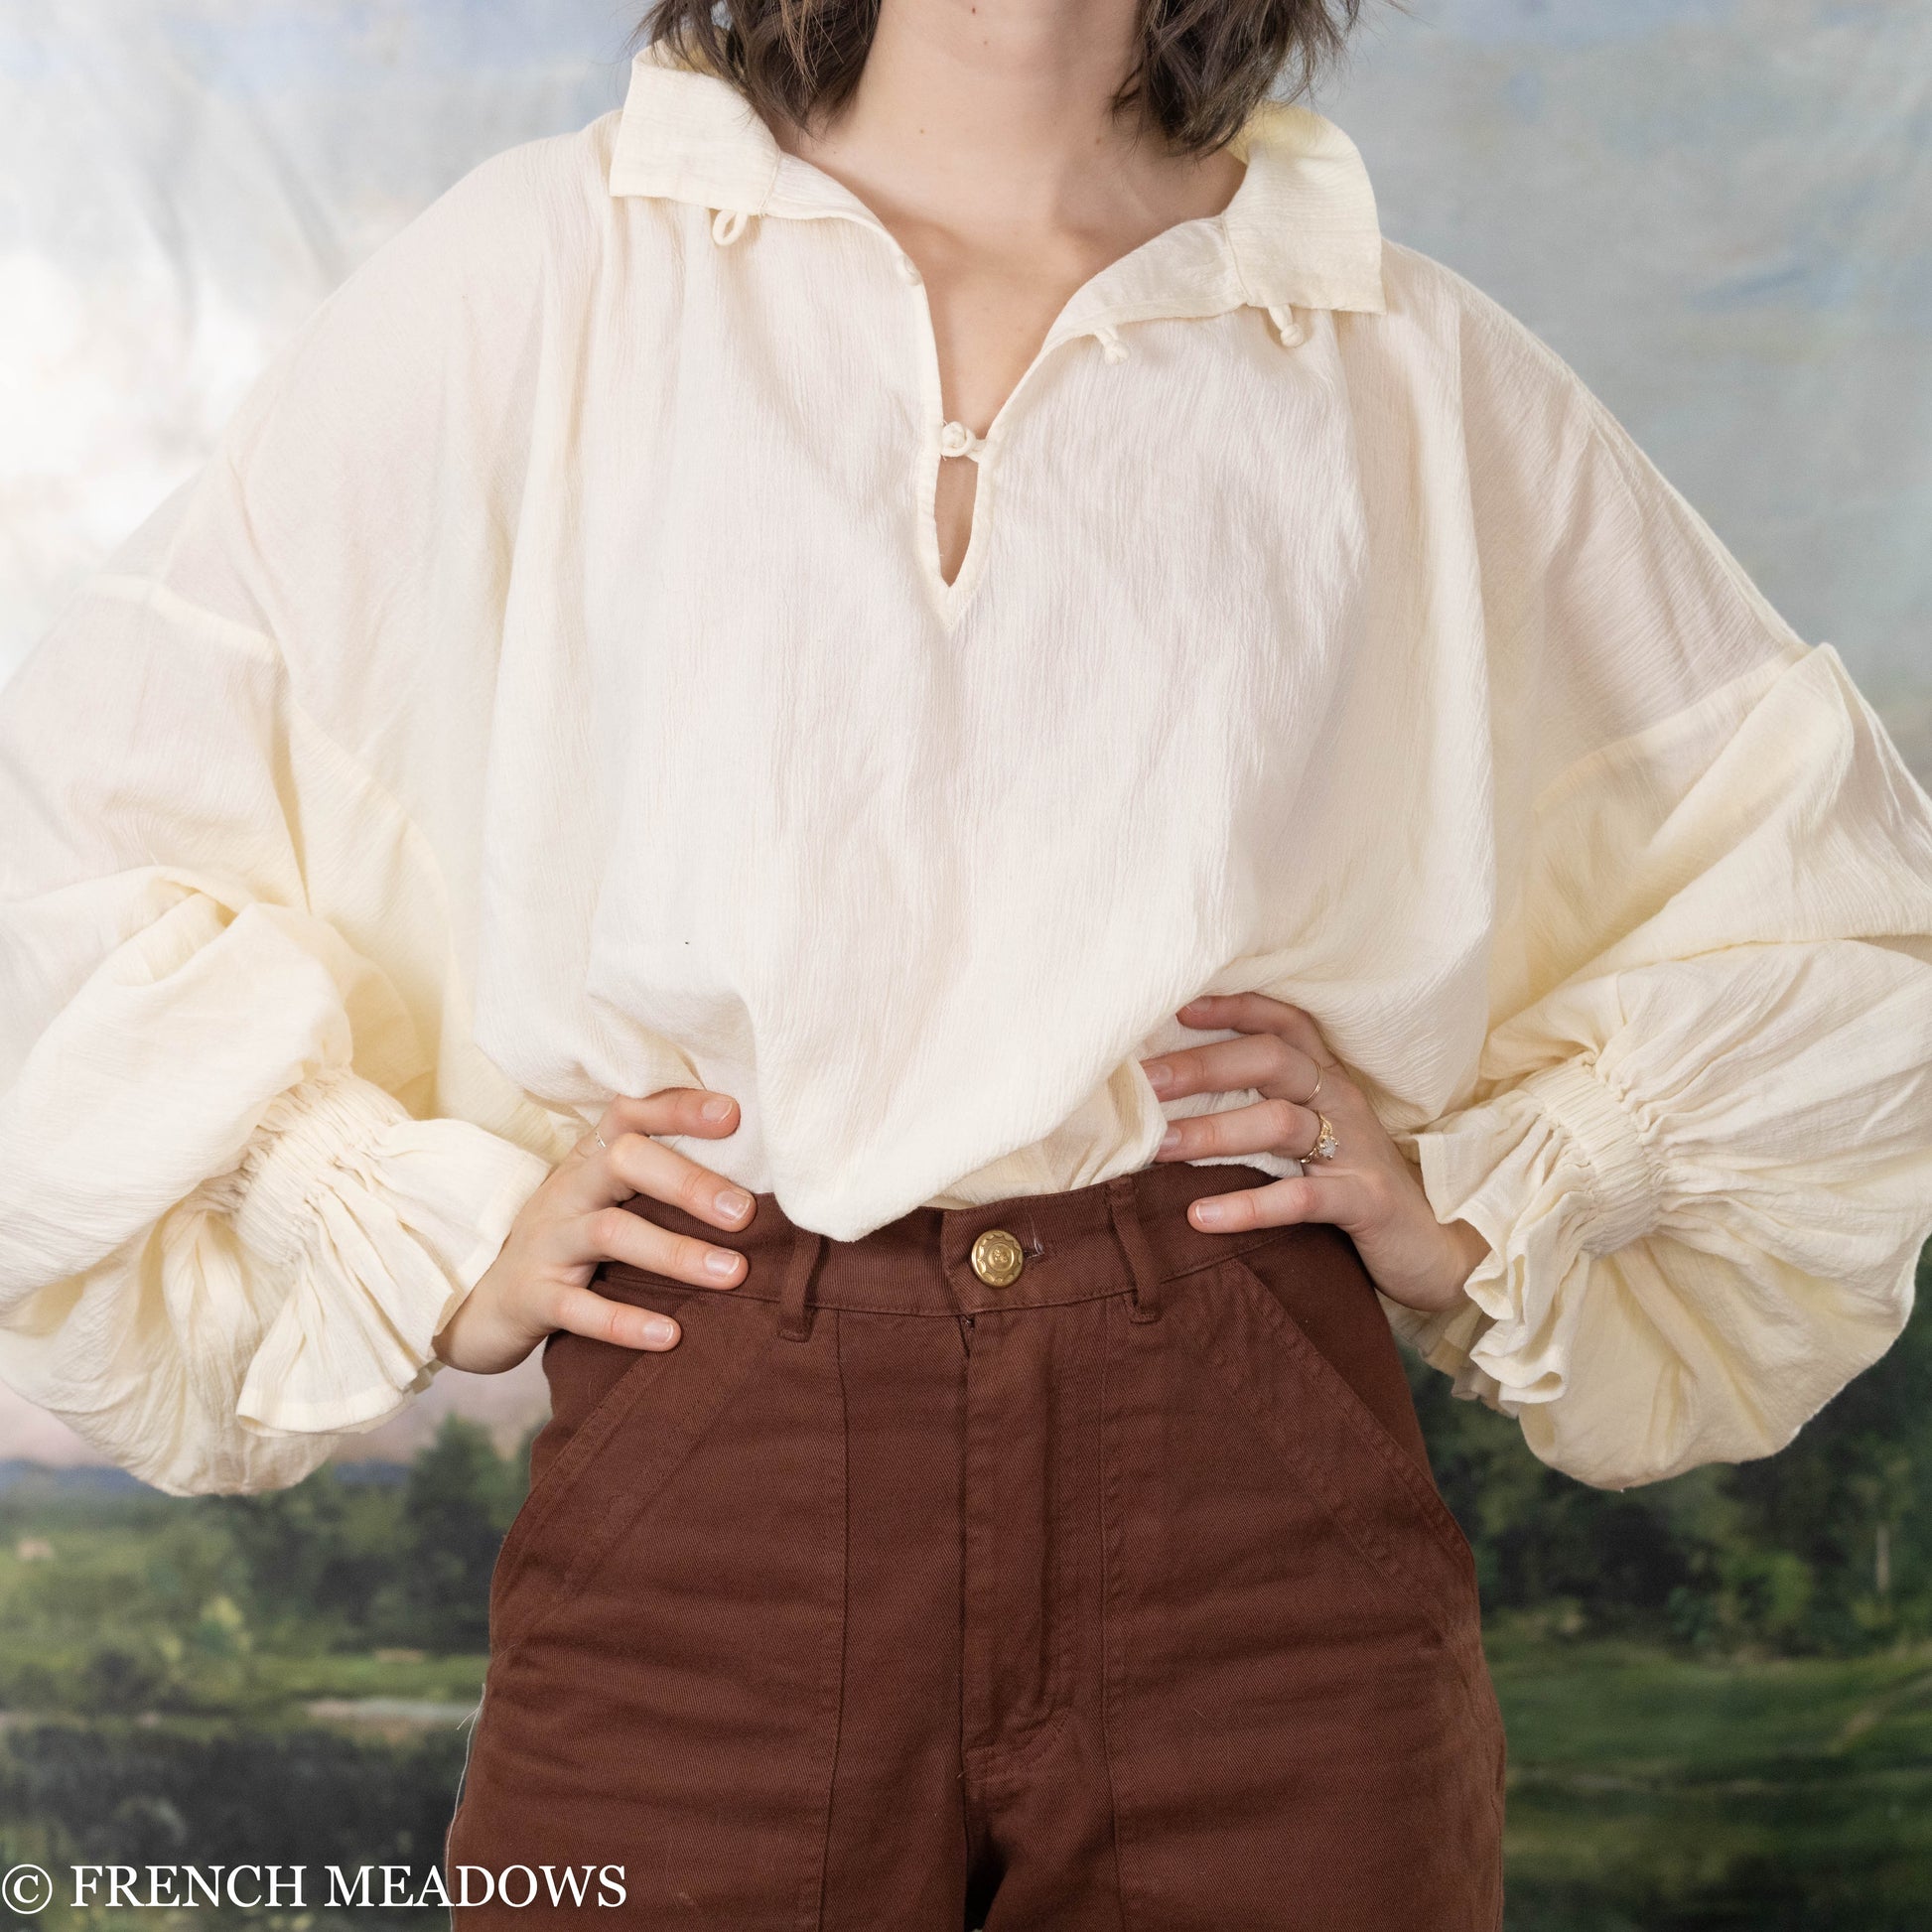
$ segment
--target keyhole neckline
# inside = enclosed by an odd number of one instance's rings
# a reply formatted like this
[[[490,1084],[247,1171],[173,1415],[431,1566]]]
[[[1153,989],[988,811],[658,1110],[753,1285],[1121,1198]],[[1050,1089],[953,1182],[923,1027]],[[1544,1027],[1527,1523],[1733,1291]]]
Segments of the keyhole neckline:
[[[929,295],[917,264],[881,216],[854,191],[813,164],[780,149],[773,181],[759,212],[774,212],[779,205],[798,217],[848,219],[880,236],[920,322],[922,406],[927,425],[915,490],[919,565],[938,623],[949,634],[965,612],[983,576],[998,490],[998,450],[1009,415],[1039,370],[1063,345],[1091,337],[1108,362],[1124,362],[1131,354],[1118,326],[1142,320],[1204,320],[1244,308],[1288,309],[1261,299],[1242,279],[1230,220],[1253,174],[1254,160],[1223,210],[1173,223],[1096,271],[1068,297],[982,435],[947,414]],[[977,465],[966,544],[951,584],[943,576],[937,522],[940,466],[949,457],[966,457]],[[1279,327],[1280,340],[1292,347],[1304,339],[1299,329]],[[951,449],[963,430],[970,441]]]

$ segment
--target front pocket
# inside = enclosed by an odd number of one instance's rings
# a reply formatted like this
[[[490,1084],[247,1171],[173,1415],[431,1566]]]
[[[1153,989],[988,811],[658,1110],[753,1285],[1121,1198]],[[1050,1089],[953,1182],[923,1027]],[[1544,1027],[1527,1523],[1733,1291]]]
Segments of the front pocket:
[[[1425,1469],[1403,1449],[1253,1269],[1237,1258],[1217,1264],[1171,1308],[1181,1334],[1212,1369],[1300,1485],[1329,1512],[1368,1565],[1453,1647],[1465,1645],[1480,1619],[1477,1580],[1470,1546]]]
[[[491,1580],[489,1627],[492,1656],[502,1656],[580,1588],[610,1546],[647,1505],[701,1440],[712,1422],[756,1367],[776,1332],[772,1304],[735,1299],[729,1292],[692,1290],[680,1298],[672,1287],[681,1340],[669,1351],[621,1350],[634,1356],[590,1403],[581,1420],[569,1424],[570,1403],[553,1409],[553,1420],[569,1423],[566,1440],[540,1463],[534,1444],[532,1486],[501,1544]],[[623,1349],[561,1331],[546,1348],[561,1340],[573,1353]],[[564,1370],[552,1378],[553,1392],[572,1386]]]
[[[627,1923],[745,1928],[817,1925],[839,1731],[848,1565],[847,1438],[839,1313],[820,1309],[804,1340],[780,1338],[776,1304],[698,1290],[681,1306],[668,1285],[621,1283],[679,1311],[684,1339],[610,1382],[611,1366],[577,1350],[565,1391],[580,1422],[545,1475],[492,1601],[492,1646],[483,1707],[451,1858],[494,1869],[623,1865],[630,1903],[614,1915]]]
[[[1320,1385],[1325,1396],[1341,1412],[1404,1486],[1454,1557],[1474,1577],[1473,1554],[1458,1522],[1442,1498],[1426,1462],[1427,1451],[1414,1416],[1392,1330],[1371,1290],[1360,1299],[1361,1322],[1371,1331],[1377,1356],[1387,1363],[1387,1380],[1397,1394],[1416,1446],[1413,1450],[1398,1439],[1349,1378],[1330,1360],[1248,1261],[1238,1259],[1230,1264],[1302,1373]]]
[[[1252,1272],[1227,1257],[1165,1283],[1159,1319],[1134,1322],[1124,1295],[1111,1304],[1101,1381],[1106,1740],[1129,1924],[1141,1932],[1284,1924],[1280,1872],[1297,1872],[1296,1922],[1334,1928],[1494,1926],[1484,1874],[1498,1858],[1501,1726],[1482,1655],[1473,1578],[1379,1431],[1402,1422],[1365,1314],[1387,1323],[1344,1239],[1307,1228],[1255,1250]],[[1204,1910],[1199,1873],[1208,1863],[1231,1889]]]

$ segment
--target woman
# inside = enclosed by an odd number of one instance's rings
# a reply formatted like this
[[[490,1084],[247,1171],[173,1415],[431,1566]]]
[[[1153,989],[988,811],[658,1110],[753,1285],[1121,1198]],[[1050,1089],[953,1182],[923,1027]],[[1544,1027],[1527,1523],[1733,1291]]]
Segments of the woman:
[[[576,1908],[646,1927],[1491,1928],[1499,1922],[1502,1748],[1467,1547],[1433,1489],[1390,1323],[1578,1478],[1617,1486],[1773,1450],[1899,1332],[1932,1212],[1932,810],[1830,645],[1803,643],[1571,370],[1451,271],[1381,235],[1360,157],[1327,120],[1263,96],[1334,49],[1353,0],[664,0],[620,112],[485,161],[357,271],[257,384],[214,457],[98,575],[4,694],[5,1064],[0,1238],[6,1375],[156,1485],[182,1493],[290,1484],[451,1365],[501,1371],[542,1341],[554,1408],[493,1581],[490,1671],[444,1859],[467,1922]]]

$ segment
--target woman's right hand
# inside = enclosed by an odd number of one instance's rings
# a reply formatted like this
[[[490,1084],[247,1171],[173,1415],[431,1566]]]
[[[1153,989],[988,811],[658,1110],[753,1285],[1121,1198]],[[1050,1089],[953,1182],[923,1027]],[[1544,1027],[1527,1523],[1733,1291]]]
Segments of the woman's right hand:
[[[698,1089],[671,1087],[641,1098],[621,1096],[525,1202],[492,1264],[432,1342],[436,1356],[453,1367],[476,1373],[499,1373],[517,1365],[544,1336],[557,1328],[646,1351],[670,1349],[679,1339],[678,1323],[666,1314],[597,1295],[587,1285],[602,1264],[613,1259],[700,1287],[731,1290],[743,1281],[749,1264],[739,1252],[666,1230],[620,1204],[637,1193],[671,1204],[715,1226],[735,1230],[748,1224],[757,1204],[750,1193],[651,1138],[671,1134],[722,1138],[736,1131],[740,1110],[732,1097]]]

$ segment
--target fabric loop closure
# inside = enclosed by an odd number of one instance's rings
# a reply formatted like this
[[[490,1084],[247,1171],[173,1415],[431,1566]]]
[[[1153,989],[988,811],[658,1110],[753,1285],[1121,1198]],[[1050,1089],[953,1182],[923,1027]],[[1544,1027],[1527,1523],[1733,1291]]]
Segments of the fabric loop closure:
[[[976,462],[980,461],[986,446],[985,440],[973,433],[965,423],[954,420],[943,424],[939,436],[939,448],[942,455],[949,458],[965,458]]]
[[[1270,305],[1267,312],[1278,333],[1282,345],[1287,347],[1297,346],[1306,341],[1307,330],[1296,316],[1292,306],[1282,305]]]

